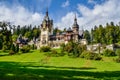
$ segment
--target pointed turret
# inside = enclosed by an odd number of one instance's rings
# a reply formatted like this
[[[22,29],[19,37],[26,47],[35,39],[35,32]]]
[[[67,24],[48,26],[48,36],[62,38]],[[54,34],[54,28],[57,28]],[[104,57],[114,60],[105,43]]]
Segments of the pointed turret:
[[[79,28],[79,25],[77,23],[76,13],[75,16],[74,21],[73,28]]]
[[[48,16],[48,7],[46,10],[46,16]]]
[[[53,33],[53,20],[50,20],[48,13],[48,9],[46,9],[46,13],[43,21],[42,20],[41,28],[40,41],[40,47],[43,46],[47,46],[50,39],[50,35],[54,34]]]
[[[72,27],[73,31],[73,32],[78,34],[79,32],[79,26],[77,22],[76,13],[75,15],[74,22]]]
[[[46,12],[46,14],[44,18],[44,20],[49,21],[48,9],[47,7]]]
[[[75,15],[74,22],[72,27],[73,31],[73,35],[74,37],[73,38],[75,42],[78,42],[79,40],[79,25],[77,23],[76,13]]]
[[[74,23],[77,23],[76,13],[75,16]]]

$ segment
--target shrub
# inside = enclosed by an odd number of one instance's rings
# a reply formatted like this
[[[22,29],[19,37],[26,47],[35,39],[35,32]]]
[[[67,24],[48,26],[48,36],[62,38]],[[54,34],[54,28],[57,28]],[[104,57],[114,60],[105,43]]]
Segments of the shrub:
[[[65,51],[69,53],[71,53],[73,51],[73,47],[70,45],[66,45],[65,47]]]
[[[51,52],[45,53],[45,55],[55,57],[64,56],[66,54],[64,52],[60,52],[60,53],[55,50],[51,50]]]
[[[56,50],[52,50],[51,52],[51,56],[55,56],[55,57],[59,56],[58,52]]]
[[[116,58],[118,59],[114,59],[115,62],[120,63],[120,58]]]
[[[19,45],[17,43],[16,47],[13,43],[11,46],[11,48],[9,52],[10,55],[12,55],[18,52],[19,50]]]
[[[3,46],[2,39],[0,39],[0,50],[1,50]]]
[[[60,50],[61,49],[59,54],[60,56],[64,56],[65,54],[65,44],[61,44],[60,46]]]
[[[93,53],[94,55],[93,60],[101,60],[102,58],[99,54]]]
[[[60,47],[62,52],[63,51],[64,53],[65,49],[65,44],[61,44]]]
[[[114,51],[112,50],[107,49],[103,51],[103,55],[108,57],[113,56],[115,56],[116,55]]]
[[[85,58],[85,56],[90,52],[88,51],[83,51],[80,56],[81,58]]]
[[[26,45],[25,45],[19,50],[23,53],[26,53],[30,51],[30,46]]]
[[[33,45],[32,43],[31,48],[33,50],[37,49],[37,47],[34,43]]]
[[[40,48],[40,51],[43,52],[47,52],[51,51],[51,48],[48,46],[44,46]]]
[[[82,50],[80,49],[82,48],[78,49],[77,47],[77,46],[73,48],[73,52],[72,56],[75,57],[79,57],[79,55],[80,55]]]
[[[80,56],[82,52],[86,50],[86,46],[84,45],[79,45],[78,44],[77,49],[79,53]]]
[[[55,50],[51,50],[51,52],[49,52],[45,53],[45,55],[54,57],[58,57],[59,56],[57,51]]]
[[[16,44],[16,48],[15,51],[16,53],[19,52],[19,44]]]
[[[73,42],[69,42],[66,46],[65,44],[65,51],[68,52],[68,56],[76,57],[80,57],[79,56],[84,50],[86,50],[86,46],[84,45],[82,45],[78,43]]]
[[[11,46],[11,50],[15,52],[16,50],[15,45],[13,43]]]
[[[10,50],[9,53],[9,55],[14,55],[16,53],[12,50]]]
[[[5,45],[3,45],[2,51],[5,52],[7,50],[7,46]]]
[[[81,47],[82,51],[82,52],[86,50],[87,50],[87,49],[86,45],[78,45]]]
[[[57,54],[59,53],[55,50],[52,50],[51,53],[53,54]]]
[[[83,51],[85,52],[81,52],[83,53],[79,56],[82,58],[93,60],[101,60],[102,59],[99,54],[88,51]]]
[[[120,58],[120,49],[116,49],[116,52],[115,52]]]
[[[65,52],[61,50],[61,53],[60,51],[59,56],[64,56],[65,54]]]

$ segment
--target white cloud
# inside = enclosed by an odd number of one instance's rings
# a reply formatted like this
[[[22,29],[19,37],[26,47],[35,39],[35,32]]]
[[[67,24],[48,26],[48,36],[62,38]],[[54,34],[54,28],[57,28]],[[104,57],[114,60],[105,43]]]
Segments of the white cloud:
[[[68,7],[70,5],[69,0],[65,0],[67,1],[63,3],[62,6],[63,7]]]
[[[107,22],[111,22],[112,21],[116,23],[118,23],[120,20],[120,14],[117,13],[120,13],[120,9],[119,0],[109,0],[104,3],[102,4],[96,4],[93,9],[90,9],[85,6],[81,5],[78,5],[78,9],[82,15],[83,16],[79,18],[83,18],[85,22],[84,26],[88,29],[89,28],[94,27],[94,25],[98,25],[101,24],[105,25]]]
[[[100,25],[100,24],[104,25],[108,22],[109,22],[113,21],[115,24],[119,22],[120,20],[120,7],[119,3],[120,4],[119,0],[107,0],[107,1],[101,4],[96,4],[93,9],[88,8],[87,6],[81,5],[79,3],[78,8],[79,13],[76,14],[81,15],[83,16],[77,17],[78,19],[78,23],[81,29],[83,27],[85,29],[90,29],[96,25]],[[67,13],[66,16],[64,16],[62,17],[60,22],[56,23],[56,26],[64,28],[65,27],[69,28],[67,27],[72,26],[74,18],[74,14],[73,13],[75,12],[69,12],[71,13]]]
[[[88,0],[88,3],[96,4],[96,1],[94,0]]]
[[[24,7],[19,5],[17,6],[8,7],[3,4],[1,5],[0,6],[0,21],[7,21],[11,22],[16,25],[27,25],[31,24],[36,25],[40,25],[43,18],[43,15],[39,13],[35,12],[37,13],[33,13],[24,8]]]
[[[96,25],[102,24],[104,25],[108,22],[114,21],[112,22],[118,23],[120,20],[120,7],[119,2],[120,4],[119,0],[107,0],[107,1],[101,4],[95,4],[94,8],[92,9],[91,9],[84,5],[80,5],[79,3],[78,8],[78,12],[79,10],[78,14],[76,11],[78,23],[81,29],[83,27],[85,29],[90,29]],[[36,25],[40,25],[43,19],[43,16],[45,16],[41,13],[34,12],[36,13],[34,13],[27,10],[27,9],[20,5],[10,7],[3,5],[5,4],[0,4],[0,21],[9,21],[15,24],[16,25],[20,24],[21,25],[26,25],[31,24]],[[72,11],[70,12],[69,12],[64,16],[61,18],[59,22],[54,23],[55,28],[56,27],[60,27],[62,29],[66,27],[66,28],[71,27],[72,27],[74,20],[75,13]],[[78,16],[81,15],[83,16]]]
[[[56,23],[55,22],[55,27],[57,27],[61,29],[67,28],[72,26],[71,25],[73,24],[75,14],[73,13],[75,12],[69,12],[66,16],[62,17],[60,22]]]

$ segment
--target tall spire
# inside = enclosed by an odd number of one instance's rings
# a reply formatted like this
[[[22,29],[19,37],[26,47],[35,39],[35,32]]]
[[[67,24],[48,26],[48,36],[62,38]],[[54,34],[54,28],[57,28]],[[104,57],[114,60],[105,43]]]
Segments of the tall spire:
[[[77,24],[77,19],[76,14],[75,12],[74,24]]]
[[[77,22],[76,14],[75,12],[75,17],[74,21]]]
[[[75,27],[79,28],[79,24],[78,26],[77,21],[76,12],[75,15],[73,27]]]
[[[45,14],[44,20],[48,21],[49,19],[48,12],[48,8],[46,8],[46,16]]]
[[[48,6],[46,9],[46,16],[48,16]]]

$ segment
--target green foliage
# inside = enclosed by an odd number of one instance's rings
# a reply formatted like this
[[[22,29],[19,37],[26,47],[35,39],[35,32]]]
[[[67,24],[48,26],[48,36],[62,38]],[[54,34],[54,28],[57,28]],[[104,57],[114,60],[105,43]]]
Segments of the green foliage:
[[[15,53],[15,51],[11,50],[9,51],[9,55],[14,55]]]
[[[10,53],[11,51],[11,53],[14,52],[15,53],[16,52],[16,48],[14,44],[12,44],[11,49]]]
[[[11,31],[6,28],[9,27],[10,27],[8,22],[0,22],[0,29],[1,27],[0,32],[0,47],[1,45],[0,49],[3,49],[3,51],[8,50],[10,50],[12,43],[12,36]]]
[[[105,49],[102,54],[105,56],[109,57],[112,56],[116,56],[115,52],[113,50]]]
[[[53,34],[61,33],[62,31],[60,29],[56,28],[53,30]]]
[[[37,47],[34,43],[33,45],[32,43],[31,48],[33,50],[37,49]]]
[[[16,44],[15,52],[18,53],[19,51],[19,44]]]
[[[28,53],[30,50],[30,46],[29,45],[25,45],[19,50],[23,53]]]
[[[64,56],[65,54],[65,53],[60,51],[59,53],[58,51],[53,49],[53,50],[50,51],[52,52],[45,53],[45,55],[55,57]]]
[[[41,52],[50,52],[51,50],[52,49],[48,46],[42,46],[40,49]]]
[[[18,36],[19,35],[12,35],[12,41],[15,42],[17,40]]]
[[[85,52],[81,52],[83,53],[79,56],[82,58],[88,59],[91,60],[101,60],[102,58],[102,56],[101,58],[99,54],[88,51],[83,51]]]
[[[39,37],[40,31],[39,27],[34,26],[30,25],[26,25],[21,27],[19,24],[18,26],[14,26],[17,28],[14,28],[13,35],[17,35],[17,36],[21,34],[23,34],[21,35],[27,38],[29,38],[29,40],[32,40],[34,37],[37,38]],[[32,29],[32,27],[33,27],[33,28]]]
[[[35,38],[39,37],[40,31],[39,29],[35,28],[33,30],[33,35]]]
[[[118,44],[120,44],[120,41],[118,41]]]
[[[114,59],[115,62],[120,63],[120,57],[116,59]]]
[[[62,50],[64,53],[65,49],[65,44],[64,43],[60,45],[61,52]]]
[[[79,57],[80,54],[79,51],[81,48],[79,49],[76,47],[72,49],[74,50],[71,52],[73,52],[72,56],[75,57]]]
[[[65,46],[65,50],[68,54],[68,56],[76,57],[80,57],[79,56],[84,50],[86,50],[86,45],[81,45],[80,43],[70,42],[66,45]]]
[[[65,44],[61,44],[60,47],[61,50],[59,55],[62,56],[66,55],[65,54]]]
[[[59,53],[55,50],[51,50],[51,53],[53,54],[57,54]]]
[[[120,39],[120,35],[119,37],[120,33],[120,27],[118,25],[114,25],[114,23],[112,22],[109,24],[108,22],[104,28],[102,25],[97,26],[93,27],[95,28],[91,30],[91,32],[93,40],[92,42],[97,43],[108,44],[119,43]]]
[[[0,38],[0,50],[1,50],[3,46],[2,41]]]
[[[3,45],[2,50],[4,53],[7,49],[7,45]]]
[[[51,56],[58,57],[59,55],[57,51],[55,50],[51,50]]]
[[[91,35],[89,31],[87,30],[86,29],[84,33],[84,37],[88,42],[89,44],[91,40]]]
[[[65,52],[61,50],[59,54],[59,56],[64,56],[65,54]]]
[[[16,46],[13,44],[12,43],[11,48],[9,52],[10,55],[12,55],[19,52],[19,45],[17,43]]]
[[[3,36],[0,32],[0,51],[2,49],[3,45]]]
[[[73,48],[71,44],[67,44],[65,47],[65,51],[68,51],[66,52],[71,53],[73,50]]]
[[[116,49],[116,52],[115,52],[120,58],[120,49]]]
[[[87,50],[86,45],[82,45],[80,44],[78,45],[78,47],[77,47],[80,53],[82,53],[84,51]],[[81,49],[80,48],[81,48]],[[80,50],[79,49],[80,49]]]
[[[25,37],[31,39],[31,35],[32,35],[30,31],[25,33]]]

